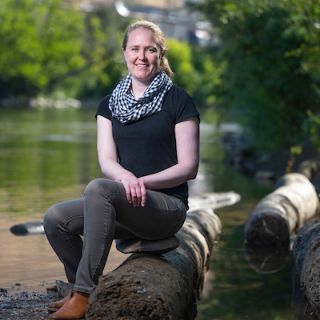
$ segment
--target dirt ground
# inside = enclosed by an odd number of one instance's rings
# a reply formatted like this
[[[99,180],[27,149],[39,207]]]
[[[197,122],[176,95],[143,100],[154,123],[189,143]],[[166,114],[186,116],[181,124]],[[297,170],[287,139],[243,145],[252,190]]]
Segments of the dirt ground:
[[[51,290],[46,291],[44,287],[43,292],[39,292],[25,291],[21,288],[20,288],[19,284],[15,284],[11,289],[0,288],[0,320],[38,320],[47,319],[48,314],[47,307],[49,304],[58,299],[58,292]]]
[[[68,293],[69,289],[64,280],[51,280],[41,281],[43,274],[39,274],[39,281],[37,282],[35,278],[28,282],[16,282],[9,286],[3,287],[0,286],[0,320],[43,320],[48,318],[48,305],[64,296]],[[121,253],[115,250],[114,246],[113,246],[110,253],[110,261],[104,272],[105,273],[110,272],[123,262],[128,256]],[[56,270],[54,267],[52,270]]]

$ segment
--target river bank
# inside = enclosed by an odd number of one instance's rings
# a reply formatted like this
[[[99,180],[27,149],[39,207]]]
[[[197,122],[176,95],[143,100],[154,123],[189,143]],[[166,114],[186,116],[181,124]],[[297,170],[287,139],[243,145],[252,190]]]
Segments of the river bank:
[[[47,319],[49,314],[47,309],[49,304],[59,299],[65,294],[66,290],[65,280],[63,276],[60,278],[64,280],[54,280],[57,275],[53,273],[46,281],[36,282],[36,279],[28,281],[14,282],[10,287],[0,287],[0,320],[40,320]],[[113,246],[109,257],[108,264],[104,272],[109,272],[117,267],[127,256],[122,254],[116,250],[114,246]],[[55,257],[54,257],[57,263],[59,263]],[[28,236],[32,238],[34,236]]]
[[[0,320],[16,320],[20,319],[29,320],[39,319],[38,320],[46,319],[48,315],[47,306],[52,302],[57,299],[57,295],[53,294],[30,291],[21,290],[20,285],[16,283],[11,289],[0,288]]]

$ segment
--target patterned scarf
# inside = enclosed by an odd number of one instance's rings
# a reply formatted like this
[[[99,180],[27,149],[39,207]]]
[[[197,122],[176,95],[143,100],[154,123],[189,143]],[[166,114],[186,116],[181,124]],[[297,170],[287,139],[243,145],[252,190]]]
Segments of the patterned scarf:
[[[173,84],[170,78],[161,70],[155,77],[151,83],[147,88],[141,98],[136,99],[131,92],[131,88],[132,78],[130,74],[125,77],[117,86],[112,93],[109,102],[109,108],[113,116],[122,123],[126,123],[133,122],[157,112],[161,110],[163,101],[166,93],[171,88]]]

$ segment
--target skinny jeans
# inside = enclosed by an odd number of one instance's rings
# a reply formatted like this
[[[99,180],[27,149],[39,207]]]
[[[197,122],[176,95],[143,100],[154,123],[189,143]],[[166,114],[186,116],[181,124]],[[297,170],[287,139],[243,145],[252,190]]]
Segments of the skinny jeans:
[[[183,225],[186,215],[186,207],[180,199],[157,191],[147,190],[147,200],[144,207],[134,207],[127,201],[125,190],[121,183],[106,179],[100,178],[90,182],[85,189],[83,198],[62,202],[49,208],[44,217],[44,229],[49,242],[53,249],[64,266],[67,279],[73,290],[90,294],[96,286],[105,266],[113,239],[129,239],[138,238],[148,240],[159,240],[174,235]]]

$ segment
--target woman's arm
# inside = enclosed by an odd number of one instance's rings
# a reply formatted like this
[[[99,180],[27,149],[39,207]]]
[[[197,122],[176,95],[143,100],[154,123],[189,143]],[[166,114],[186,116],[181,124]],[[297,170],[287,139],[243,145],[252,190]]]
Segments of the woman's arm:
[[[118,164],[118,160],[116,148],[112,134],[112,126],[111,121],[104,117],[97,115],[97,142],[98,160],[103,174],[108,178],[114,180],[122,174],[130,173]]]
[[[191,118],[187,120],[176,124],[175,129],[177,156],[177,164],[160,172],[142,177],[145,187],[153,189],[157,189],[174,187],[196,177],[198,169],[199,159],[199,122],[197,118]]]
[[[97,142],[98,158],[101,169],[103,174],[108,178],[122,183],[126,191],[126,195],[129,202],[130,203],[135,206],[144,206],[146,199],[146,189],[143,180],[138,178],[132,173],[124,168],[118,163],[118,159],[116,147],[113,137],[112,132],[112,125],[111,121],[103,117],[98,115],[97,118]]]

